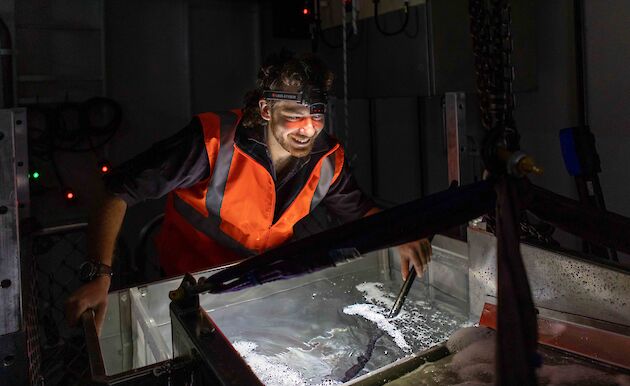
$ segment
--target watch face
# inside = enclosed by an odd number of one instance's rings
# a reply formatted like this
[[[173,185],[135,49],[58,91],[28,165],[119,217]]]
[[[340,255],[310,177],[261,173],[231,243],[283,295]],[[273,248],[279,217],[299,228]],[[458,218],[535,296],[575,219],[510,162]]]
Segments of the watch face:
[[[80,280],[87,282],[92,280],[96,272],[96,266],[93,262],[87,261],[83,263],[82,264],[79,269],[79,276]]]

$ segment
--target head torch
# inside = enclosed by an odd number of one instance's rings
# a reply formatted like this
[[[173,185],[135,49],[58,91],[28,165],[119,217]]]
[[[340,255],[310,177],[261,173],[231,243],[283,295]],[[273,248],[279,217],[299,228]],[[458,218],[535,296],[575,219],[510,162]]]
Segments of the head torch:
[[[296,93],[283,91],[265,90],[263,93],[263,98],[267,100],[293,101],[309,108],[310,114],[323,114],[326,112],[327,98],[327,93],[318,88],[315,88],[307,85],[302,91]]]

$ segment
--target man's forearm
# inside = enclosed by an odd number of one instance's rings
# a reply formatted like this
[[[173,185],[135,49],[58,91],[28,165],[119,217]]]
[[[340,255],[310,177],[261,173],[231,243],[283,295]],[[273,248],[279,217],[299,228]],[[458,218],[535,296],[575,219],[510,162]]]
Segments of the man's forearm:
[[[126,212],[127,204],[121,199],[111,195],[107,194],[92,208],[90,215],[88,227],[88,257],[110,266],[112,265],[113,255],[119,231]]]

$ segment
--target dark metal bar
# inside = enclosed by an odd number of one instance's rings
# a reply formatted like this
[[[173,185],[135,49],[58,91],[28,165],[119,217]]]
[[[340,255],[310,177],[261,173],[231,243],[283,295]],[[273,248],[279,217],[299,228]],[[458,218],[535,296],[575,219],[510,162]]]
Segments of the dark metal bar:
[[[417,119],[418,135],[418,156],[420,176],[419,175],[420,189],[420,197],[424,197],[427,191],[426,187],[427,183],[427,158],[425,148],[425,142],[423,136],[423,131],[424,127],[423,122],[424,117],[423,110],[423,98],[418,96],[416,99]]]
[[[13,81],[13,61],[12,40],[10,32],[4,21],[0,18],[0,95],[1,99],[0,108],[10,108],[15,106],[14,100]]]
[[[199,367],[200,374],[195,379],[200,384],[227,385],[263,385],[240,355],[200,305],[198,295],[178,302],[173,301],[170,305],[170,312],[172,324],[173,352],[174,357],[187,357],[200,360],[203,365]],[[186,275],[184,281],[194,285],[195,281],[190,275]]]
[[[215,274],[193,289],[188,293],[223,292],[225,284],[248,277],[258,280],[256,273],[280,261],[290,264],[291,274],[306,273],[334,265],[335,261],[330,257],[332,251],[347,250],[355,250],[361,254],[428,237],[470,220],[488,212],[493,208],[496,198],[492,181],[483,181],[463,187],[451,189],[419,199],[343,225],[280,247],[250,258]],[[276,280],[282,278],[280,274],[272,279]]]
[[[89,362],[92,378],[97,379],[101,379],[106,377],[104,362],[102,356],[98,334],[96,329],[94,313],[90,308],[82,314],[81,319],[85,335],[87,350],[89,354]]]
[[[579,202],[552,192],[548,190],[532,184],[531,188],[532,198],[527,208],[542,220],[550,223],[565,231],[590,242],[605,246],[626,253],[630,253],[630,218],[593,207],[585,206]]]
[[[368,98],[368,121],[370,137],[370,167],[372,172],[371,175],[371,197],[378,197],[378,172],[377,168],[378,162],[378,136],[377,132],[375,112],[376,108],[376,100],[373,98]]]
[[[533,386],[537,384],[535,369],[537,365],[537,320],[530,287],[520,251],[520,220],[522,208],[521,200],[523,184],[509,177],[503,177],[497,182],[496,226],[497,248],[497,271],[498,321],[496,355],[496,385],[528,385]]]
[[[574,29],[575,51],[575,56],[577,92],[578,116],[578,125],[583,126],[588,125],[587,86],[586,73],[586,61],[584,45],[584,7],[583,0],[574,0]]]

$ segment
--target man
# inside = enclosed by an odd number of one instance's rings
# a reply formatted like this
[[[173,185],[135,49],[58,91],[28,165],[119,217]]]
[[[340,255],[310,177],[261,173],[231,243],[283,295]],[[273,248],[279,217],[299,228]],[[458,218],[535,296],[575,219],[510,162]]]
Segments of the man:
[[[100,203],[88,229],[89,257],[94,260],[92,280],[70,295],[66,305],[66,316],[73,325],[85,310],[94,308],[97,327],[100,331],[105,314],[114,246],[127,206],[148,198],[156,198],[168,194],[165,218],[157,242],[161,266],[168,275],[181,274],[236,261],[281,245],[292,238],[294,225],[308,214],[320,203],[343,221],[349,221],[378,212],[378,208],[360,191],[351,175],[341,145],[324,131],[327,92],[331,89],[333,75],[319,59],[312,55],[295,56],[284,52],[271,57],[259,72],[256,89],[246,95],[244,109],[221,113],[199,114],[184,130],[119,167],[106,182],[109,193]],[[423,240],[399,247],[404,278],[411,262],[420,275],[426,268],[431,254],[429,241]]]

